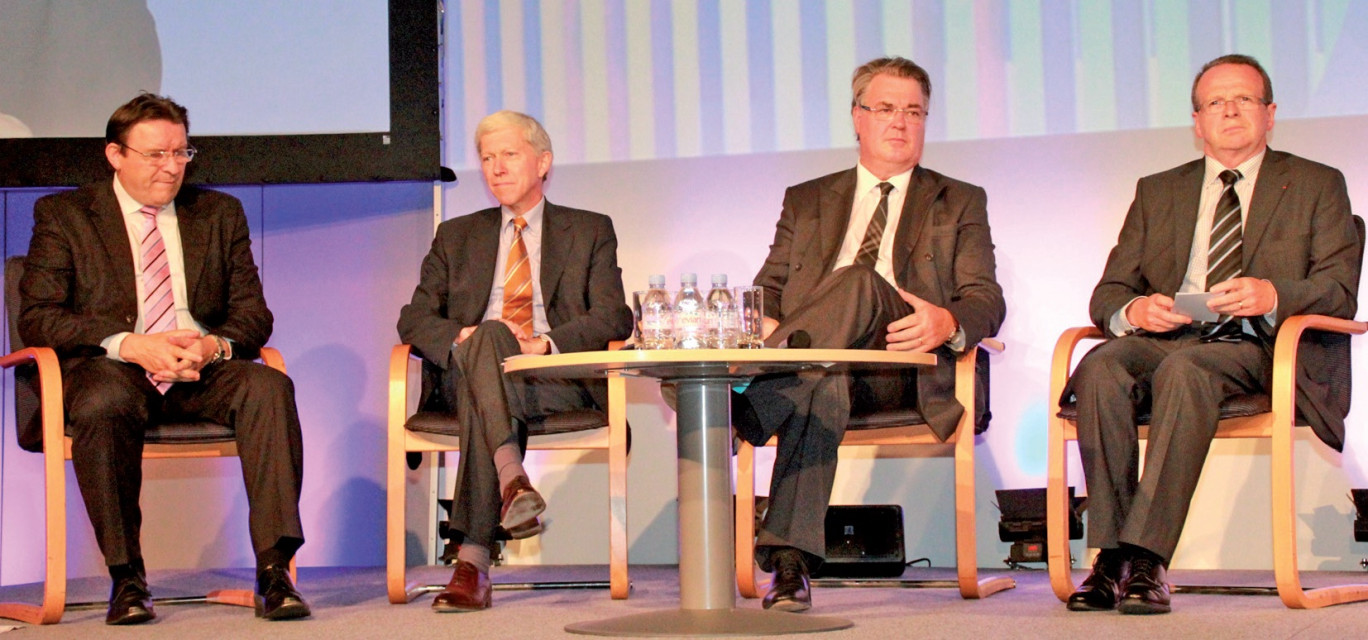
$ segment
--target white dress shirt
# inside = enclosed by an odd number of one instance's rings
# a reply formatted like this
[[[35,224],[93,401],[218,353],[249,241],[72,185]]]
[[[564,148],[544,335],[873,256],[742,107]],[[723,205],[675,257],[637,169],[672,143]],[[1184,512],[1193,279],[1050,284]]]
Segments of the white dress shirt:
[[[533,333],[538,336],[547,334],[550,329],[545,310],[540,277],[541,264],[542,231],[544,227],[544,212],[546,201],[544,197],[522,216],[527,224],[521,234],[528,255],[531,273],[533,296]],[[517,216],[507,207],[501,207],[501,222],[498,253],[494,267],[493,285],[484,317],[484,321],[501,319],[504,305],[504,285],[507,258],[515,236],[514,220]],[[559,353],[554,342],[548,338],[549,353]]]
[[[1199,204],[1199,210],[1186,272],[1178,293],[1198,293],[1207,291],[1207,279],[1211,229],[1224,185],[1219,175],[1227,169],[1218,161],[1207,155]],[[1243,176],[1234,185],[1235,193],[1241,203],[1242,233],[1249,214],[1249,208],[1261,165],[1266,153],[1266,149],[1234,168]],[[1125,335],[1133,332],[1137,329],[1126,319],[1126,310],[1141,297],[1136,297],[1114,314],[1109,324],[1114,335]],[[1276,307],[1264,316],[1271,326],[1276,323]],[[1254,333],[1246,318],[1243,323],[1245,333]]]
[[[174,201],[161,209],[156,216],[156,225],[162,236],[168,262],[172,286],[173,302],[179,329],[193,329],[204,335],[204,330],[190,314],[182,248]],[[140,211],[144,205],[134,200],[120,182],[117,175],[113,178],[113,188],[124,220],[133,261],[138,304],[137,318],[133,333],[143,333],[145,328],[144,308],[141,302],[145,296],[142,274],[141,253],[142,234],[146,216]],[[124,362],[119,353],[123,341],[130,332],[120,332],[107,337],[100,343],[106,350],[107,357]]]

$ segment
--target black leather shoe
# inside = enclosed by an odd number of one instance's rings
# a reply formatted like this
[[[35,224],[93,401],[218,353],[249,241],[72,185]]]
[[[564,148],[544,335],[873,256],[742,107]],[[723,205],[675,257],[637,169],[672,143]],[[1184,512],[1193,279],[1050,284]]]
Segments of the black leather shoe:
[[[1118,606],[1122,614],[1161,614],[1170,612],[1170,588],[1166,578],[1166,570],[1161,562],[1149,557],[1137,556],[1131,559],[1129,575],[1122,584],[1123,595]]]
[[[789,547],[771,552],[771,561],[774,569],[773,580],[769,591],[763,599],[763,608],[789,612],[802,612],[811,608],[811,598],[809,574],[803,552]]]
[[[311,615],[311,610],[291,581],[287,564],[270,564],[258,571],[258,581],[255,602],[255,611],[257,617],[269,620],[283,620],[307,617]]]
[[[1129,560],[1122,551],[1115,549],[1108,549],[1099,554],[1095,560],[1091,572],[1076,591],[1068,597],[1067,608],[1072,611],[1108,611],[1116,608],[1122,593],[1120,585],[1128,576]]]
[[[107,625],[129,625],[142,623],[155,619],[155,614],[150,593],[144,576],[140,573],[133,576],[119,579],[115,581],[112,588],[106,620]]]

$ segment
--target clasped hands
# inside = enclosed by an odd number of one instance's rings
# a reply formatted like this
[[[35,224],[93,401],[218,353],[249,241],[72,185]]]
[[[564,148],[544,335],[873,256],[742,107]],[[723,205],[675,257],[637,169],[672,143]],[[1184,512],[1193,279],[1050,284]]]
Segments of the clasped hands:
[[[179,329],[153,334],[129,333],[122,341],[119,355],[124,361],[136,364],[148,371],[155,382],[181,382],[196,381],[200,379],[200,371],[212,358],[218,349],[218,343],[212,336],[204,335],[193,329]]]
[[[897,293],[913,308],[913,312],[887,325],[887,350],[926,353],[939,347],[951,339],[958,329],[958,323],[951,313],[944,308],[933,304],[899,288]],[[763,322],[763,336],[765,340],[778,326],[780,322],[767,316]]]
[[[1265,315],[1277,307],[1277,293],[1272,284],[1266,280],[1249,277],[1238,277],[1213,285],[1209,291],[1219,294],[1207,302],[1208,309],[1219,314],[1243,317],[1249,317]],[[1173,311],[1174,299],[1165,295],[1157,293],[1135,300],[1126,309],[1126,320],[1134,327],[1154,333],[1168,332],[1191,323],[1192,319],[1184,314]]]
[[[550,353],[550,345],[549,341],[539,339],[524,332],[521,327],[505,319],[499,320],[508,327],[520,344],[520,352],[525,355],[544,355]],[[477,326],[466,326],[461,329],[456,340],[456,344],[462,343],[476,330]]]

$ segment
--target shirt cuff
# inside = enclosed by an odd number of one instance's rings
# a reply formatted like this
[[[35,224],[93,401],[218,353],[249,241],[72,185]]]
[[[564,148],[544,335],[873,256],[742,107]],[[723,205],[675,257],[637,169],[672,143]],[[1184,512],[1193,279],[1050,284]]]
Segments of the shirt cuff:
[[[121,362],[126,362],[119,356],[123,340],[132,332],[121,332],[112,335],[102,340],[100,344],[106,350],[106,354],[109,359]]]
[[[947,342],[944,344],[956,353],[962,353],[966,346],[966,338],[965,333],[962,327],[958,327]]]
[[[1127,321],[1126,313],[1130,306],[1144,296],[1134,298],[1116,312],[1109,321],[1108,327],[1114,336],[1121,336],[1128,335],[1135,332],[1136,328]]]

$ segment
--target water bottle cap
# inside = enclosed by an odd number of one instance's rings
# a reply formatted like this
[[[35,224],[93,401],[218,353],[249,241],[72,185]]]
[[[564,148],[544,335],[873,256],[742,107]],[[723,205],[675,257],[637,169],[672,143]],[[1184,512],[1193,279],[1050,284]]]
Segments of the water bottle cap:
[[[697,277],[696,273],[682,273],[680,279],[682,284],[693,285],[697,285]]]
[[[727,278],[726,274],[713,274],[711,277],[711,282],[713,287],[725,287],[727,283]]]
[[[664,288],[666,281],[666,277],[663,275],[650,275],[648,282],[650,288]]]

